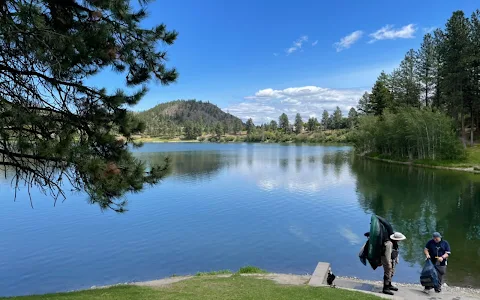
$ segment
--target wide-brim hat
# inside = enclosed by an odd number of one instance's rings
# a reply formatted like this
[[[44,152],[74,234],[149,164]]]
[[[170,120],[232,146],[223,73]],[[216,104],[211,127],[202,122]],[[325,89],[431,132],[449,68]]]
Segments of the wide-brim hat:
[[[399,232],[396,232],[390,236],[390,239],[393,240],[397,241],[401,241],[406,239],[406,236]]]

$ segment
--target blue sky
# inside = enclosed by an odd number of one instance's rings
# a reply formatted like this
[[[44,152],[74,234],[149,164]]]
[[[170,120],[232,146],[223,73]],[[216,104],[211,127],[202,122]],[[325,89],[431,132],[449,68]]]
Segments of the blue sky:
[[[175,66],[180,74],[177,83],[167,87],[151,83],[149,94],[133,110],[144,110],[162,102],[178,99],[193,99],[209,101],[228,111],[245,119],[252,117],[257,123],[277,118],[283,111],[292,116],[299,111],[305,119],[312,115],[320,116],[324,108],[331,111],[338,105],[345,111],[354,105],[364,90],[370,89],[381,70],[390,71],[399,64],[405,53],[411,48],[418,49],[425,31],[437,27],[442,27],[453,11],[462,9],[468,16],[480,6],[477,0],[416,0],[380,1],[338,0],[334,1],[308,0],[283,1],[275,0],[184,0],[166,1],[158,0],[149,5],[150,18],[144,24],[148,26],[162,22],[179,32],[178,41],[168,49],[170,66]],[[122,87],[124,81],[122,76],[106,73],[95,78],[95,84],[106,86],[110,88]]]

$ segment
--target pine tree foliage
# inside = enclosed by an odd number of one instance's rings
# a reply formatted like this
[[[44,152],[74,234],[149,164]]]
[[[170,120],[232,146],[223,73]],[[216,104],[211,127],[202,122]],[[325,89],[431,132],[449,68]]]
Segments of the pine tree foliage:
[[[301,115],[298,113],[297,113],[295,118],[295,122],[294,127],[295,125],[295,131],[297,134],[302,133],[304,125]]]
[[[455,129],[466,147],[468,137],[473,146],[480,122],[480,10],[476,10],[469,18],[461,11],[455,11],[447,21],[444,27],[436,29],[433,34],[427,33],[418,51],[409,50],[400,66],[389,75],[382,72],[368,97],[364,96],[359,100],[358,108],[361,113],[381,116],[388,107],[390,112],[400,112],[403,108],[413,107],[420,109],[426,108],[431,110],[443,112],[455,120]],[[389,91],[391,97],[384,97]],[[391,100],[386,104],[386,98]]]
[[[125,209],[124,193],[141,191],[146,184],[156,184],[168,171],[167,161],[158,166],[148,166],[133,157],[127,147],[133,133],[140,132],[145,126],[127,112],[127,108],[138,103],[147,92],[146,84],[153,79],[166,86],[177,78],[177,70],[166,66],[167,53],[163,49],[175,41],[178,33],[168,30],[164,24],[145,29],[141,25],[147,14],[147,1],[141,1],[138,10],[134,10],[129,0],[3,0],[0,4],[0,167],[14,169],[17,186],[22,180],[30,187],[39,187],[42,191],[51,193],[56,198],[64,194],[64,182],[68,181],[74,189],[87,191],[92,203],[121,212]],[[112,69],[125,75],[125,83],[119,82],[119,86],[137,87],[137,92],[130,93],[120,90],[110,94],[106,89],[88,84],[87,80],[104,70]],[[117,134],[124,136],[127,140],[117,140]]]
[[[279,118],[279,128],[285,133],[289,131],[289,126],[290,126],[288,117],[284,112]]]

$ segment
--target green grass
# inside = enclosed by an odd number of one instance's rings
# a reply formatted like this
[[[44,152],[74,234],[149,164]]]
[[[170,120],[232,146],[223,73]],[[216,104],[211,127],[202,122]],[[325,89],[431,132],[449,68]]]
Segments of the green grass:
[[[380,298],[376,296],[326,287],[319,288],[315,288],[307,286],[291,286],[279,285],[269,280],[240,276],[233,276],[228,278],[208,277],[196,277],[164,287],[155,288],[132,286],[119,286],[103,289],[97,289],[77,292],[45,295],[10,298],[10,299],[27,300],[158,300],[244,300],[254,300],[258,299],[267,300],[293,300],[298,299],[305,300],[330,299],[334,300],[338,299],[343,300],[375,300]]]
[[[457,160],[422,160],[418,159],[411,162],[415,164],[439,167],[452,168],[473,168],[478,171],[480,171],[480,146],[476,145],[473,147],[467,147],[466,152],[465,158]],[[372,158],[384,159],[396,161],[401,162],[410,162],[405,158],[394,158],[384,155],[373,153],[371,153],[366,155]]]
[[[246,266],[241,268],[235,273],[236,275],[243,274],[265,274],[268,272],[264,270],[254,266]],[[205,276],[226,275],[230,275],[235,274],[230,270],[222,270],[218,271],[202,272],[197,272],[195,276]]]
[[[207,276],[222,275],[233,274],[233,272],[229,270],[222,270],[218,271],[202,272],[195,273],[197,274],[194,276]]]
[[[476,145],[475,146],[466,148],[466,155],[464,159],[456,160],[415,160],[415,164],[423,164],[427,165],[444,167],[457,168],[471,168],[480,167],[480,146]]]

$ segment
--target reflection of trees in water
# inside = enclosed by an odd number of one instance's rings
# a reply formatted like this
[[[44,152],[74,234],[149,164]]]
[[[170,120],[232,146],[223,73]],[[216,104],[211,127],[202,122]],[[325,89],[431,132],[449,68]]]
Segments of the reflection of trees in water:
[[[219,152],[215,151],[197,151],[195,152],[179,152],[157,153],[138,153],[137,157],[148,162],[148,163],[155,164],[162,161],[166,155],[169,157],[171,162],[171,174],[184,177],[191,179],[200,179],[204,177],[209,177],[219,172],[223,168],[228,166],[233,163],[238,165],[239,161],[238,156],[230,156],[227,158]]]
[[[480,248],[480,178],[475,175],[465,173],[417,168],[381,163],[357,158],[352,165],[352,171],[356,174],[360,205],[366,210],[386,217],[393,222],[395,229],[405,234],[408,239],[403,242],[402,255],[407,262],[423,264],[424,258],[422,251],[432,232],[437,230],[441,232],[450,243],[452,247],[452,256],[449,266],[449,282],[458,285],[478,284],[480,280],[480,257],[478,252]],[[364,228],[369,228],[367,223]]]
[[[284,170],[284,172],[288,171],[288,168],[289,162],[288,158],[282,158],[284,159],[279,159],[279,165],[283,172]]]
[[[336,178],[339,178],[342,168],[345,164],[350,162],[352,157],[352,152],[350,151],[334,151],[336,152],[331,152],[325,153],[322,157],[323,169],[325,176],[328,172],[328,167],[329,165],[333,166],[334,174]]]

